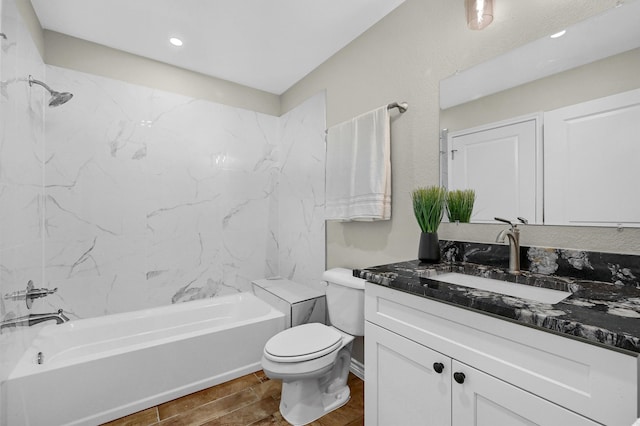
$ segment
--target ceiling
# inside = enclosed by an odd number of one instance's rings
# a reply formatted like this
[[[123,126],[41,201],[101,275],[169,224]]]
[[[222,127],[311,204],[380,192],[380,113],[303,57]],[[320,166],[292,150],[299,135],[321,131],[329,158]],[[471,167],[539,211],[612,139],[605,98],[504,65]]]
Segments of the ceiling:
[[[31,0],[43,28],[72,36],[211,76],[234,82],[278,95],[282,93],[401,4],[405,0],[54,0]],[[184,41],[182,48],[169,44],[169,37],[177,37]]]

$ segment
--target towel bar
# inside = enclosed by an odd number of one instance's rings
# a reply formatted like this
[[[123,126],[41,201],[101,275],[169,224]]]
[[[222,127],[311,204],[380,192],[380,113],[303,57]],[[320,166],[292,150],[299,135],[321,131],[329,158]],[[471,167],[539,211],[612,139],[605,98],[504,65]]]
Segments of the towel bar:
[[[408,108],[408,103],[406,102],[397,103],[399,102],[394,102],[387,105],[387,109],[390,110],[394,108],[398,108],[400,113],[402,113],[406,112]]]

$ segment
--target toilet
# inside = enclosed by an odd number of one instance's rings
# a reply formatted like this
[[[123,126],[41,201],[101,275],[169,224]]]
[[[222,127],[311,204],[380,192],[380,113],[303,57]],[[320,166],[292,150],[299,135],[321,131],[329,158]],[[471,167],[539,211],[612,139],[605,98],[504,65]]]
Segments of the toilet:
[[[294,425],[305,425],[346,404],[351,396],[347,382],[351,358],[351,350],[354,337],[364,335],[364,280],[352,276],[352,269],[335,268],[324,272],[322,279],[327,283],[326,300],[330,326],[318,323],[305,324],[286,329],[268,340],[263,351],[262,366],[265,373],[269,378],[283,380],[280,411],[285,420]]]

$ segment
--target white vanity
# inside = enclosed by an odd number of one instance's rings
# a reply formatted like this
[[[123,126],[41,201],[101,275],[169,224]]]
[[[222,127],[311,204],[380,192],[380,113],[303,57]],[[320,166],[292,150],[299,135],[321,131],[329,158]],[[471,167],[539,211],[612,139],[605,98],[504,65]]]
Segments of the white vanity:
[[[587,343],[566,335],[541,330],[505,319],[380,285],[368,282],[365,291],[365,421],[367,426],[382,425],[492,425],[631,425],[638,416],[638,354]]]
[[[474,288],[470,280],[456,282],[459,273],[487,278],[484,270],[467,271],[464,262],[503,267],[504,250],[490,244],[441,241],[443,258],[464,271],[450,270],[449,283],[433,279],[429,269],[440,268],[410,261],[357,270],[357,275],[368,280],[365,291],[365,424],[371,426],[455,425],[459,426],[582,425],[632,426],[640,414],[640,395],[638,390],[640,349],[640,256],[532,246],[517,252],[528,264],[523,275],[491,272],[508,284],[484,282]],[[640,29],[640,1],[626,1],[600,15],[571,26],[562,38],[544,37],[444,79],[440,84],[440,183],[451,189],[475,189],[477,196],[472,222],[495,223],[494,217],[526,217],[532,224],[615,227],[621,232],[640,225],[638,138],[640,131]],[[567,291],[557,299],[536,298],[534,290]],[[454,235],[463,232],[451,223],[446,230]],[[558,227],[559,238],[572,232]],[[481,231],[467,237],[481,239]],[[557,234],[553,229],[537,236]],[[539,275],[555,275],[547,281]],[[521,283],[531,287],[515,289]],[[619,234],[620,239],[635,237]]]

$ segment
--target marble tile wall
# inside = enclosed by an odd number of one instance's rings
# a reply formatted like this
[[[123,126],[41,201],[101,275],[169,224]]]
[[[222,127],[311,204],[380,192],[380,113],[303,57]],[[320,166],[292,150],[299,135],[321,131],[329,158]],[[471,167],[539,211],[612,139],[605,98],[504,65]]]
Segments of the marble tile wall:
[[[44,208],[43,194],[44,158],[44,90],[39,86],[29,87],[28,78],[30,74],[39,80],[44,79],[45,68],[38,51],[20,17],[15,4],[12,0],[1,0],[0,5],[0,30],[7,38],[0,37],[0,320],[27,315],[27,309],[24,302],[4,300],[3,294],[25,289],[29,278],[41,284],[43,275],[43,245],[42,216]],[[6,376],[19,356],[28,344],[31,332],[25,329],[17,332],[0,334],[0,381]]]
[[[45,178],[46,207],[45,222],[45,272],[49,286],[59,288],[58,297],[47,301],[62,307],[74,317],[82,318],[155,306],[249,289],[251,279],[265,274],[270,198],[276,188],[277,121],[274,117],[181,96],[74,71],[48,66],[47,77],[53,87],[74,93],[73,100],[46,115],[47,143]]]
[[[324,292],[319,280],[325,268],[325,232],[324,209],[325,159],[325,95],[322,91],[280,118],[280,170],[278,184],[278,214],[273,216],[278,218],[278,265],[279,275],[292,281],[312,286]]]
[[[46,114],[45,220],[45,273],[48,286],[60,288],[57,294],[42,302],[65,309],[71,317],[83,318],[250,290],[253,279],[280,274],[307,284],[318,280],[324,267],[324,224],[316,210],[323,207],[323,165],[324,139],[318,137],[324,130],[324,95],[317,96],[281,118],[191,98],[47,65],[47,79],[53,87],[74,93],[74,100]]]

